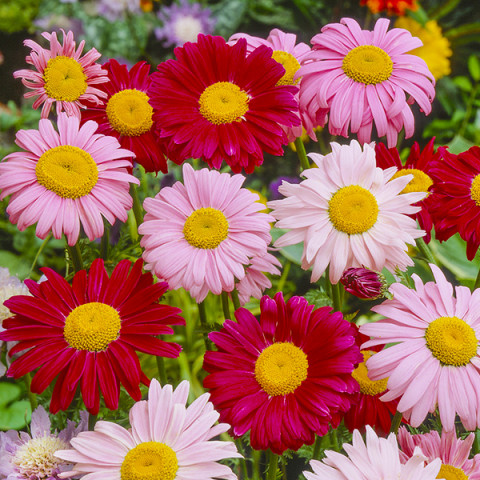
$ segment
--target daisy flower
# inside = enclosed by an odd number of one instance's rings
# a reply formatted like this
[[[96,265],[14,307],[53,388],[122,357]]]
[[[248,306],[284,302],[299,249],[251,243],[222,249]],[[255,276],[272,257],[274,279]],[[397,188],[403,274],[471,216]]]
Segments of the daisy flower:
[[[0,432],[0,475],[2,479],[15,480],[30,480],[35,479],[58,480],[60,473],[71,469],[71,465],[55,456],[57,450],[70,448],[70,440],[81,432],[87,430],[88,424],[88,414],[84,411],[80,412],[80,421],[77,425],[67,418],[67,426],[63,431],[51,433],[51,422],[47,413],[43,407],[39,406],[32,413],[30,428],[31,434],[12,430],[5,432]]]
[[[151,67],[145,62],[138,62],[129,71],[126,65],[120,65],[114,58],[103,65],[108,73],[109,82],[99,87],[106,95],[105,104],[98,107],[94,104],[87,104],[88,109],[82,112],[82,121],[93,120],[99,124],[98,133],[114,136],[119,141],[121,146],[135,153],[135,161],[142,165],[148,173],[161,171],[167,173],[167,163],[164,155],[161,150],[158,137],[154,132],[152,116],[153,110],[149,103],[147,92],[150,81],[149,73]]]
[[[438,458],[443,462],[438,475],[438,478],[465,480],[480,480],[480,454],[475,455],[471,460],[469,457],[475,437],[475,433],[470,433],[465,439],[457,438],[455,430],[448,432],[442,432],[441,437],[437,431],[433,431],[423,434],[410,434],[405,427],[400,427],[398,434],[398,442],[401,450],[400,454],[402,463],[407,461],[413,454],[416,447],[419,447],[430,462]]]
[[[237,322],[226,320],[220,332],[213,332],[208,335],[219,351],[206,351],[204,359],[204,368],[209,374],[204,381],[204,387],[210,389],[213,403],[220,412],[222,420],[232,425],[232,433],[236,438],[251,430],[250,441],[253,448],[265,450],[269,448],[280,455],[287,449],[297,450],[304,444],[313,444],[316,434],[324,436],[329,430],[331,424],[335,429],[340,422],[342,414],[349,409],[353,396],[359,389],[351,374],[356,364],[362,359],[355,341],[355,330],[342,316],[340,312],[330,313],[331,309],[327,307],[316,309],[301,297],[292,297],[286,304],[281,293],[277,293],[273,299],[264,295],[260,303],[261,312],[259,322],[248,309],[240,308],[235,313]]]
[[[418,9],[418,5],[415,0],[360,0],[360,6],[367,6],[371,12],[375,14],[386,11],[388,15],[404,16],[407,10],[415,11]]]
[[[424,191],[400,194],[412,177],[404,176],[392,180],[397,168],[382,170],[376,166],[374,148],[366,143],[363,149],[355,140],[348,145],[331,144],[333,152],[327,155],[309,154],[318,168],[305,169],[301,175],[307,178],[299,184],[284,183],[278,190],[288,198],[269,202],[268,206],[273,209],[272,214],[277,220],[276,227],[290,230],[275,242],[276,248],[303,242],[302,269],[313,267],[311,282],[317,281],[329,265],[329,278],[334,284],[339,281],[345,269],[349,267],[363,267],[378,271],[385,267],[393,273],[397,267],[402,270],[414,264],[407,254],[407,243],[413,245],[416,238],[423,236],[424,232],[417,229],[416,222],[409,216],[420,209],[411,205],[425,197]]]
[[[449,152],[445,146],[438,149],[442,160],[436,161],[429,172],[435,184],[433,189],[434,195],[429,210],[432,216],[435,229],[436,238],[443,242],[458,232],[463,240],[467,241],[467,247],[466,251],[468,260],[473,260],[480,245],[480,147],[474,146],[465,152],[455,155]]]
[[[88,238],[93,240],[102,236],[104,232],[103,215],[112,226],[117,218],[123,222],[127,221],[127,211],[132,208],[133,201],[129,193],[129,183],[139,184],[139,180],[127,173],[127,168],[131,168],[133,153],[122,148],[114,137],[95,134],[98,124],[90,120],[80,127],[78,117],[69,117],[63,113],[58,116],[58,134],[50,120],[42,119],[39,123],[39,130],[19,130],[16,137],[16,144],[25,151],[9,154],[0,165],[0,201],[11,194],[7,211],[10,221],[22,231],[37,222],[36,235],[43,240],[51,230],[54,238],[60,239],[64,233],[69,245],[75,245],[79,237],[81,224]]]
[[[234,289],[236,280],[241,281],[245,276],[245,269],[253,258],[267,255],[267,247],[271,240],[270,227],[273,217],[261,212],[265,206],[257,201],[259,196],[242,187],[245,178],[241,175],[231,175],[205,169],[195,171],[188,163],[183,168],[184,184],[177,182],[171,187],[163,188],[155,198],[147,198],[144,203],[145,213],[144,222],[139,227],[139,232],[142,236],[141,245],[144,249],[143,259],[158,277],[166,280],[173,289],[183,287],[200,303],[210,291],[217,295],[224,291],[230,292]]]
[[[439,268],[430,264],[436,282],[424,283],[416,274],[412,275],[415,285],[414,291],[399,283],[391,285],[390,290],[394,297],[371,309],[388,318],[360,326],[360,332],[373,338],[362,345],[362,348],[393,343],[397,344],[380,351],[367,361],[368,374],[373,381],[388,377],[388,392],[380,398],[385,401],[401,398],[397,408],[414,427],[418,427],[429,412],[433,413],[438,408],[443,428],[451,432],[455,427],[455,418],[457,414],[467,430],[475,430],[480,424],[480,397],[471,394],[480,390],[480,359],[478,351],[478,344],[480,337],[480,315],[479,311],[480,289],[471,292],[469,288],[462,286],[455,287],[457,298],[453,297],[453,288]]]
[[[164,5],[159,9],[157,16],[164,26],[154,29],[155,36],[158,40],[163,41],[163,46],[167,47],[176,46],[181,46],[187,42],[196,42],[199,34],[212,34],[217,20],[213,17],[209,8],[205,8],[199,3],[186,0],[180,0],[178,4],[173,3],[169,6]]]
[[[160,136],[165,143],[167,156],[178,164],[189,158],[202,158],[211,167],[220,169],[223,160],[237,173],[243,169],[250,174],[256,165],[262,165],[264,152],[274,155],[283,155],[282,145],[287,144],[288,140],[281,125],[288,127],[299,125],[298,106],[294,96],[299,87],[288,85],[276,85],[286,70],[273,59],[271,50],[263,45],[247,56],[246,41],[241,39],[233,46],[227,45],[222,37],[198,35],[198,43],[187,43],[182,47],[177,47],[174,51],[176,58],[161,63],[151,77],[152,81],[148,94],[154,111],[154,120]]]
[[[286,71],[277,83],[279,85],[297,85],[301,82],[301,78],[295,78],[295,75],[299,68],[302,60],[312,49],[304,42],[296,43],[296,35],[284,32],[278,29],[272,29],[266,40],[261,38],[242,33],[238,33],[231,36],[228,42],[229,45],[234,45],[239,39],[244,38],[247,42],[247,53],[249,54],[262,45],[269,47],[273,50],[272,58],[282,65]],[[295,139],[302,136],[302,124],[288,128],[284,128],[289,142],[294,142]],[[316,137],[311,124],[307,124],[308,133],[314,141]],[[298,92],[295,97],[298,102]]]
[[[107,94],[94,86],[108,81],[107,74],[96,61],[102,56],[96,49],[92,49],[82,56],[85,41],[81,42],[77,49],[72,31],[66,33],[62,29],[63,37],[63,45],[58,41],[56,32],[51,33],[45,32],[41,35],[50,42],[50,49],[45,49],[31,39],[24,40],[24,46],[31,48],[31,52],[26,58],[27,64],[34,66],[36,70],[19,70],[13,73],[15,78],[21,78],[24,85],[33,91],[25,93],[25,98],[37,97],[33,104],[33,108],[36,109],[43,104],[41,114],[42,118],[47,118],[53,104],[56,104],[56,110],[57,114],[64,111],[70,116],[80,117],[80,108],[84,108],[86,101],[100,105]]]
[[[441,463],[438,459],[425,466],[426,459],[421,450],[417,448],[412,456],[405,464],[401,463],[397,441],[393,433],[386,438],[379,438],[371,427],[367,427],[366,443],[357,429],[353,434],[352,444],[342,444],[347,456],[333,451],[325,451],[326,458],[321,462],[316,460],[309,461],[314,473],[303,472],[307,480],[359,480],[382,479],[409,480],[432,480],[443,477],[437,477]]]
[[[85,479],[121,480],[134,479],[187,480],[202,480],[219,479],[236,480],[236,476],[228,466],[217,463],[221,459],[240,457],[233,442],[210,440],[227,431],[229,426],[225,424],[214,425],[219,416],[209,401],[209,394],[204,394],[197,398],[190,406],[186,406],[189,390],[189,382],[183,381],[174,391],[171,385],[160,386],[157,380],[152,379],[147,400],[136,403],[130,411],[129,417],[131,428],[127,429],[111,422],[99,421],[95,424],[94,431],[83,432],[71,441],[73,449],[56,451],[56,456],[64,460],[75,463],[72,471],[62,475],[62,478],[81,475]]]
[[[373,124],[379,137],[387,136],[388,147],[396,146],[398,134],[405,127],[405,139],[414,134],[414,118],[410,105],[416,101],[425,114],[431,113],[431,103],[435,95],[434,78],[421,58],[406,53],[422,45],[421,41],[410,34],[407,30],[395,29],[388,31],[389,19],[378,18],[373,31],[363,30],[355,20],[344,17],[340,23],[326,25],[321,32],[312,38],[313,51],[305,56],[297,76],[302,77],[300,89],[300,111],[311,118],[314,126],[325,124],[325,114],[329,114],[329,130],[332,135],[349,136],[349,131],[357,134],[360,143],[370,142]]]
[[[154,284],[151,273],[142,274],[142,261],[138,260],[130,270],[131,262],[124,259],[116,266],[109,279],[101,258],[93,262],[88,274],[83,270],[76,273],[71,285],[61,276],[49,268],[42,269],[48,280],[39,284],[30,280],[25,281],[32,296],[15,296],[6,301],[6,306],[16,315],[4,321],[5,331],[0,333],[0,340],[20,342],[10,350],[9,354],[24,352],[18,359],[14,360],[7,372],[8,377],[18,378],[39,367],[31,383],[31,392],[42,393],[57,376],[49,409],[53,413],[68,408],[79,385],[84,403],[91,414],[97,414],[99,409],[99,388],[103,395],[106,406],[113,410],[118,408],[120,382],[135,400],[140,400],[141,394],[139,387],[140,382],[148,385],[149,381],[141,369],[135,350],[152,355],[176,358],[181,350],[179,345],[158,339],[156,335],[173,334],[171,325],[185,324],[183,318],[178,317],[179,309],[156,303],[169,286],[163,282]]]
[[[377,165],[382,169],[386,169],[395,166],[398,170],[392,178],[396,178],[406,175],[412,175],[414,176],[401,193],[420,192],[424,192],[428,195],[416,205],[422,209],[412,216],[417,219],[421,229],[426,230],[425,241],[428,243],[431,239],[431,232],[433,225],[429,210],[429,206],[432,202],[432,197],[429,193],[434,182],[428,173],[440,158],[440,154],[434,151],[434,142],[435,138],[432,138],[421,152],[417,141],[412,147],[404,166],[401,160],[398,150],[394,147],[389,149],[382,143],[377,143],[375,148]]]

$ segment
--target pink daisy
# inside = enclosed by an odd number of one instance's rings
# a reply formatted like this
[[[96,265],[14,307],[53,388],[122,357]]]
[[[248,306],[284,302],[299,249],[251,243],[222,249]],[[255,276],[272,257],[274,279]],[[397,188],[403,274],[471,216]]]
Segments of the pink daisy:
[[[266,40],[261,38],[242,33],[233,34],[227,43],[230,45],[236,44],[239,39],[244,38],[247,43],[247,53],[249,54],[262,45],[269,47],[273,50],[272,58],[282,65],[285,70],[284,75],[278,80],[277,85],[299,85],[302,78],[294,78],[296,73],[300,68],[301,60],[312,50],[309,46],[302,42],[296,44],[296,34],[286,33],[278,29],[272,29]],[[291,142],[302,135],[302,125],[288,127],[283,127],[287,135],[288,141]],[[311,125],[312,124],[304,125],[313,140],[316,140],[316,136]],[[298,102],[298,91],[295,96]]]
[[[20,130],[16,137],[16,144],[26,151],[9,154],[0,165],[0,200],[11,195],[7,211],[10,221],[22,231],[37,222],[36,235],[44,239],[50,231],[59,240],[64,233],[70,245],[74,245],[78,240],[81,224],[89,240],[101,237],[104,231],[103,215],[111,225],[117,218],[124,222],[127,220],[127,212],[132,206],[132,199],[129,193],[129,183],[139,184],[139,180],[126,172],[134,153],[120,148],[118,141],[113,137],[96,134],[98,123],[90,121],[80,127],[78,118],[61,113],[58,118],[58,134],[50,120],[42,119],[39,123],[39,130]]]
[[[435,81],[424,60],[406,53],[422,45],[421,40],[411,35],[407,30],[396,28],[387,32],[390,21],[383,18],[377,20],[373,31],[362,30],[357,22],[350,18],[342,18],[341,23],[328,24],[312,39],[313,51],[305,56],[297,76],[302,78],[300,89],[300,111],[311,118],[314,125],[325,125],[325,115],[329,113],[329,130],[331,134],[348,137],[350,132],[357,133],[360,143],[370,142],[373,124],[379,137],[387,136],[388,147],[396,146],[398,133],[404,128],[406,139],[414,134],[414,118],[409,104],[416,102],[425,114],[429,114],[435,93],[434,87]]]
[[[62,29],[63,37],[63,45],[58,41],[56,32],[51,33],[45,32],[41,35],[50,42],[50,49],[45,49],[32,40],[25,40],[24,45],[32,49],[31,53],[26,58],[27,63],[34,66],[37,70],[19,70],[13,73],[15,78],[21,78],[24,85],[33,90],[25,94],[25,98],[38,97],[32,105],[35,110],[43,103],[41,114],[42,118],[47,118],[54,103],[56,103],[57,114],[64,111],[70,116],[80,117],[80,108],[85,108],[86,101],[99,105],[103,103],[101,99],[106,97],[106,93],[93,86],[97,84],[108,82],[107,72],[102,69],[100,64],[94,63],[102,56],[96,49],[92,49],[82,56],[85,41],[81,42],[77,49],[72,31],[66,33]]]
[[[469,457],[475,437],[475,433],[470,433],[465,439],[457,438],[455,430],[448,432],[442,432],[441,437],[437,431],[433,431],[423,434],[410,434],[405,427],[401,427],[398,434],[398,442],[401,450],[400,454],[402,463],[406,461],[413,455],[415,448],[419,447],[427,458],[429,463],[438,458],[443,462],[438,475],[439,478],[462,480],[480,480],[480,454],[475,455],[471,460]]]
[[[414,264],[407,254],[407,244],[415,244],[415,238],[423,236],[425,232],[418,230],[415,220],[407,216],[418,211],[412,204],[422,199],[427,193],[421,192],[400,194],[412,177],[408,175],[391,180],[397,168],[383,170],[376,167],[375,149],[366,143],[363,149],[355,140],[348,145],[331,144],[333,152],[327,155],[309,154],[318,167],[304,170],[301,175],[307,178],[299,184],[283,183],[278,190],[287,198],[269,202],[268,206],[273,209],[272,214],[277,220],[276,227],[290,230],[275,242],[276,248],[303,242],[302,269],[313,267],[311,280],[315,283],[329,266],[329,279],[336,284],[339,280],[347,267],[365,267],[379,272],[385,267],[393,273],[397,268],[403,270]]]
[[[267,255],[267,247],[271,239],[269,222],[273,221],[273,217],[259,211],[266,207],[258,201],[258,195],[241,186],[246,178],[241,175],[231,175],[203,169],[195,172],[189,164],[184,164],[183,169],[184,184],[177,182],[171,187],[163,188],[155,198],[146,198],[144,205],[146,212],[144,223],[139,226],[139,233],[143,236],[141,244],[144,249],[143,257],[157,276],[168,281],[170,288],[176,289],[182,287],[188,291],[200,303],[210,291],[217,295],[224,291],[230,292],[234,289],[236,280],[241,281],[245,276],[245,269],[253,257],[261,257]]]
[[[406,480],[431,480],[444,477],[437,477],[441,464],[439,458],[425,466],[425,458],[420,449],[416,448],[414,454],[405,464],[401,463],[397,441],[394,434],[390,434],[387,439],[378,437],[370,426],[367,426],[366,443],[357,429],[353,432],[352,444],[342,444],[347,456],[337,452],[331,451],[325,451],[326,458],[321,462],[316,460],[309,461],[314,473],[303,472],[307,480],[362,480],[385,479]]]
[[[227,431],[230,425],[222,424],[214,425],[219,415],[208,400],[209,394],[200,395],[190,406],[186,406],[189,390],[189,382],[183,381],[174,391],[171,385],[166,385],[162,388],[156,379],[152,379],[147,401],[140,401],[131,408],[129,415],[131,428],[127,429],[114,423],[103,421],[96,422],[94,431],[83,432],[71,440],[72,450],[58,450],[55,455],[64,460],[75,463],[72,471],[59,475],[63,478],[81,475],[84,480],[158,479],[167,480],[200,480],[219,479],[236,480],[236,476],[228,466],[217,462],[227,458],[240,457],[233,443],[211,439]]]
[[[380,351],[366,362],[371,380],[388,377],[388,392],[380,398],[385,401],[401,398],[397,408],[414,427],[418,427],[429,412],[434,413],[437,406],[443,427],[447,431],[452,431],[457,413],[467,430],[475,430],[480,424],[480,398],[475,392],[480,392],[480,360],[479,353],[480,325],[480,288],[471,293],[469,288],[462,286],[455,287],[457,298],[453,297],[453,288],[439,268],[430,264],[436,282],[428,282],[424,285],[421,279],[414,273],[415,290],[398,283],[391,285],[392,300],[387,300],[371,310],[389,318],[360,326],[360,332],[373,338],[362,345],[362,349],[381,344],[397,344]]]

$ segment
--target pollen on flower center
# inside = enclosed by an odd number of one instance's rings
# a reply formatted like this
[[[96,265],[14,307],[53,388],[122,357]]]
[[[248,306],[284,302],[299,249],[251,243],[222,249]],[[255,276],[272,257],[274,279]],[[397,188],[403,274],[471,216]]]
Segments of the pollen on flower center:
[[[332,197],[329,202],[328,213],[331,222],[336,229],[347,234],[358,234],[366,232],[376,223],[379,211],[378,204],[374,195],[364,188],[357,185],[351,185],[339,189]]]
[[[121,466],[121,480],[174,480],[178,469],[178,462],[176,454],[172,448],[165,444],[159,442],[152,441],[141,443],[129,451],[125,457]]]
[[[433,181],[429,175],[422,171],[418,169],[410,168],[406,168],[400,170],[396,172],[392,178],[392,180],[409,174],[413,174],[413,178],[400,193],[423,192],[428,192],[429,187],[433,185]]]
[[[307,356],[299,347],[287,342],[279,342],[266,347],[261,353],[255,363],[255,378],[263,390],[271,396],[286,395],[295,391],[307,377],[309,367]]]
[[[125,136],[139,136],[149,131],[153,124],[152,116],[153,110],[149,103],[149,98],[145,93],[135,89],[125,89],[113,95],[109,100],[106,107],[106,111],[109,122],[113,129]]]
[[[64,335],[65,341],[73,348],[80,350],[87,350],[92,352],[96,352],[105,350],[109,344],[117,339],[121,328],[121,320],[117,310],[107,304],[96,302],[90,302],[79,306],[72,310],[65,320]]]
[[[470,194],[473,201],[475,201],[476,205],[480,207],[480,174],[476,176],[475,177],[472,182]]]
[[[434,356],[444,365],[461,366],[467,365],[473,357],[477,355],[478,341],[473,328],[464,321],[457,317],[440,317],[431,322],[425,332],[426,344]]]
[[[344,57],[342,67],[345,74],[357,82],[365,84],[375,84],[380,83],[388,79],[391,75],[393,71],[393,62],[388,54],[382,49],[376,46],[370,45],[362,45],[353,49]]]
[[[368,376],[368,370],[366,366],[366,361],[376,353],[373,351],[366,350],[362,352],[364,360],[352,373],[353,378],[359,383],[361,393],[367,395],[374,396],[381,393],[385,392],[387,386],[388,378],[386,378],[376,381],[371,380]]]
[[[294,80],[294,76],[297,71],[300,67],[300,63],[298,61],[295,56],[287,52],[280,50],[275,50],[272,55],[272,58],[279,63],[285,68],[285,73],[280,79],[277,83],[277,85],[296,85],[300,80],[301,78]]]
[[[219,210],[209,207],[196,210],[186,219],[183,230],[184,237],[188,243],[197,248],[206,249],[215,249],[221,242],[227,238],[229,226],[228,221],[223,213]]]
[[[199,110],[201,115],[211,123],[217,125],[240,121],[249,108],[249,98],[248,94],[235,84],[228,82],[217,82],[205,88],[199,99]]]
[[[37,163],[35,170],[38,183],[62,197],[75,199],[89,194],[98,181],[98,169],[96,164],[91,155],[87,152],[77,147],[69,145],[61,145],[48,150],[42,154]]]
[[[436,478],[438,479],[451,480],[469,480],[469,478],[462,469],[454,467],[450,465],[446,464],[442,464],[439,472]]]
[[[16,451],[11,463],[16,467],[23,478],[33,478],[44,479],[52,477],[57,467],[64,462],[53,455],[57,450],[68,449],[69,445],[57,437],[46,435],[46,436],[34,438],[19,447]]]
[[[62,101],[73,102],[86,92],[87,86],[87,77],[84,72],[83,68],[80,63],[71,57],[63,56],[56,56],[48,61],[43,74],[44,88],[47,95],[51,98]]]

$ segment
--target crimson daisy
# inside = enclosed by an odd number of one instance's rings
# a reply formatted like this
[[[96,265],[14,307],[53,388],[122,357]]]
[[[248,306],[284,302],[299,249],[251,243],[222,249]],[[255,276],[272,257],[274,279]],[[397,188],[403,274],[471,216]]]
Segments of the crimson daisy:
[[[161,150],[159,139],[154,133],[152,116],[153,112],[147,92],[150,81],[150,66],[145,62],[138,62],[129,71],[126,65],[120,65],[115,59],[111,59],[102,66],[108,73],[109,82],[98,87],[106,94],[105,104],[99,106],[94,103],[87,103],[87,110],[82,113],[82,120],[94,120],[99,124],[98,132],[107,135],[112,135],[118,139],[122,147],[134,152],[136,156],[135,161],[142,165],[147,172],[156,172],[160,170],[166,174],[168,170],[166,160]]]
[[[88,411],[92,414],[98,414],[101,390],[107,407],[113,410],[118,408],[120,383],[137,402],[141,399],[140,382],[148,386],[149,380],[141,369],[138,357],[135,350],[149,354],[174,358],[178,356],[181,349],[179,345],[161,340],[154,336],[174,333],[170,325],[185,324],[179,309],[156,303],[168,287],[167,282],[154,283],[151,273],[142,273],[142,261],[138,260],[130,270],[131,262],[127,260],[120,261],[109,277],[100,258],[93,262],[88,274],[85,270],[75,273],[71,285],[61,276],[49,268],[41,269],[48,280],[38,284],[30,279],[25,281],[32,296],[14,296],[4,303],[14,315],[3,322],[4,331],[0,333],[1,341],[19,341],[9,352],[10,356],[16,353],[25,352],[11,364],[6,376],[18,378],[39,367],[31,383],[31,392],[42,393],[57,376],[49,411],[53,413],[69,408],[79,384],[83,400]]]
[[[434,142],[435,138],[432,138],[421,152],[419,144],[415,142],[404,165],[401,160],[399,153],[396,147],[388,149],[383,143],[377,143],[375,147],[377,166],[383,169],[395,167],[399,170],[393,175],[392,179],[411,174],[414,177],[400,193],[421,192],[429,192],[434,182],[429,174],[433,164],[440,158],[439,153],[434,151]],[[421,228],[426,231],[425,240],[428,244],[431,238],[431,232],[433,225],[430,213],[428,208],[432,201],[432,195],[428,194],[428,196],[413,205],[418,206],[422,209],[415,214],[411,215],[412,218],[416,218]]]
[[[279,454],[288,449],[296,450],[304,444],[313,444],[316,435],[326,435],[331,425],[335,428],[343,415],[350,407],[353,396],[358,390],[358,385],[351,375],[355,365],[363,359],[355,342],[355,331],[351,324],[344,320],[340,312],[330,313],[330,307],[316,309],[301,297],[292,297],[286,304],[281,293],[277,293],[274,298],[264,296],[259,304],[261,312],[259,322],[248,309],[240,308],[235,313],[237,322],[226,320],[221,332],[212,332],[208,337],[217,345],[218,351],[206,351],[203,368],[210,373],[204,381],[204,386],[210,389],[212,402],[220,413],[220,420],[232,425],[232,433],[236,438],[251,430],[250,438],[252,447],[256,449],[269,449]]]
[[[179,164],[189,158],[201,158],[214,168],[220,168],[223,160],[237,173],[243,169],[250,174],[255,166],[263,164],[263,152],[275,155],[283,155],[282,145],[289,143],[282,126],[289,127],[299,125],[298,106],[294,96],[299,87],[291,85],[276,85],[286,70],[272,58],[272,50],[265,46],[260,46],[247,56],[246,40],[240,39],[234,46],[228,46],[222,37],[199,35],[197,44],[188,42],[182,47],[177,47],[174,51],[176,57],[160,64],[157,71],[152,74],[152,82],[148,92],[154,112],[153,117],[161,138],[165,140],[167,157]]]
[[[436,238],[441,241],[445,241],[453,235],[458,232],[463,240],[467,241],[467,258],[472,261],[480,245],[480,149],[477,145],[464,152],[457,155],[448,152],[447,147],[440,147],[438,150],[443,161],[436,161],[430,170],[430,174],[434,182],[433,190],[435,194],[429,209],[434,223]]]

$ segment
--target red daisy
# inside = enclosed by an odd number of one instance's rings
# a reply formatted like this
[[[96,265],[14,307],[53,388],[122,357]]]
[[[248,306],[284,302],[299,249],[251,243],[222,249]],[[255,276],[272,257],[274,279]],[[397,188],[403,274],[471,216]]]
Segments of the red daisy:
[[[145,62],[138,62],[129,71],[126,65],[120,65],[114,58],[103,65],[108,74],[109,82],[97,87],[106,94],[105,104],[86,103],[88,110],[82,112],[82,121],[93,120],[99,124],[98,133],[116,137],[123,148],[133,151],[136,156],[135,161],[142,165],[147,172],[157,172],[161,170],[164,174],[168,171],[166,159],[161,150],[158,136],[154,134],[153,109],[149,103],[147,92],[150,82],[150,66]]]
[[[100,258],[93,262],[88,274],[84,269],[74,275],[71,285],[61,276],[49,268],[42,269],[48,280],[38,284],[30,279],[25,282],[33,296],[15,296],[6,301],[5,305],[15,315],[3,322],[4,331],[0,333],[0,340],[20,342],[10,349],[9,355],[28,350],[12,363],[6,376],[18,378],[40,366],[31,383],[31,390],[35,393],[42,393],[58,374],[49,408],[52,413],[69,408],[79,383],[83,400],[88,411],[92,414],[97,414],[99,409],[100,390],[104,397],[106,406],[113,410],[118,408],[120,382],[136,401],[141,400],[140,381],[148,386],[149,380],[142,371],[135,350],[149,354],[174,358],[178,357],[181,346],[163,341],[154,336],[174,333],[170,325],[184,324],[184,319],[179,316],[180,310],[166,305],[160,305],[156,302],[169,286],[164,282],[153,284],[153,276],[149,273],[142,274],[142,261],[138,260],[130,270],[131,262],[127,260],[120,261],[109,278]]]
[[[228,46],[222,37],[199,35],[197,44],[188,42],[183,46],[175,49],[176,60],[171,59],[160,64],[157,72],[152,74],[152,83],[149,90],[150,102],[155,111],[153,116],[161,137],[166,141],[167,156],[178,164],[189,158],[201,158],[214,168],[220,168],[224,159],[236,174],[244,168],[247,173],[251,173],[254,167],[263,163],[263,151],[277,156],[283,154],[282,145],[287,144],[288,140],[281,125],[289,127],[299,125],[298,106],[294,96],[298,90],[298,86],[276,85],[285,72],[284,67],[272,58],[272,49],[262,45],[247,56],[246,39],[240,39],[234,46]]]
[[[301,297],[292,297],[286,304],[281,293],[277,293],[273,299],[267,296],[263,297],[260,304],[261,313],[259,322],[248,310],[241,308],[235,312],[236,322],[227,319],[221,331],[210,333],[209,338],[217,345],[218,351],[206,351],[203,368],[211,374],[204,379],[204,386],[210,389],[212,402],[220,413],[220,420],[232,425],[232,433],[236,438],[251,430],[251,446],[256,449],[269,449],[279,454],[288,449],[296,450],[304,444],[313,444],[316,435],[324,435],[328,432],[330,423],[335,429],[344,413],[348,410],[354,393],[358,392],[358,385],[351,375],[354,367],[363,359],[355,342],[355,330],[343,317],[340,312],[330,313],[330,307],[316,309]]]
[[[433,182],[430,173],[433,163],[437,161],[440,157],[439,153],[434,151],[434,142],[435,138],[432,138],[421,152],[419,145],[416,141],[412,147],[405,165],[402,164],[398,150],[394,147],[389,149],[382,143],[377,143],[376,148],[375,146],[377,166],[383,169],[395,167],[399,170],[391,179],[410,174],[414,177],[401,193],[420,192],[429,192]],[[433,225],[431,216],[429,212],[429,206],[432,202],[432,195],[429,195],[419,202],[413,205],[421,207],[421,210],[415,214],[411,215],[412,218],[416,218],[421,228],[427,232],[423,240],[428,243],[431,239],[431,232]]]
[[[437,240],[444,241],[458,232],[467,243],[467,260],[473,260],[480,244],[480,149],[477,145],[458,155],[448,152],[447,147],[440,147],[438,150],[443,161],[437,161],[430,170],[430,174],[435,184],[433,190],[435,194],[429,209],[435,226],[435,232]]]

